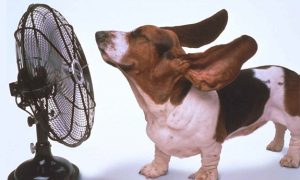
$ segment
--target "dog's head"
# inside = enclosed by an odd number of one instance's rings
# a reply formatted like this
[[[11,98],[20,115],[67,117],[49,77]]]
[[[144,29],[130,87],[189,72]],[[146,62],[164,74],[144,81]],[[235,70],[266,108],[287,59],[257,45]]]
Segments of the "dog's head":
[[[138,86],[146,93],[157,103],[162,103],[171,98],[172,103],[178,103],[178,97],[184,96],[192,84],[199,88],[199,90],[206,91],[220,89],[232,81],[238,74],[243,63],[252,56],[256,52],[257,46],[255,40],[248,36],[243,36],[227,44],[213,47],[202,53],[186,54],[181,46],[195,48],[207,44],[215,40],[224,29],[227,23],[227,12],[224,10],[221,11],[199,23],[172,27],[159,27],[148,25],[142,26],[130,32],[110,31],[100,31],[96,33],[96,40],[104,60],[108,63],[120,69],[130,81],[134,82]]]

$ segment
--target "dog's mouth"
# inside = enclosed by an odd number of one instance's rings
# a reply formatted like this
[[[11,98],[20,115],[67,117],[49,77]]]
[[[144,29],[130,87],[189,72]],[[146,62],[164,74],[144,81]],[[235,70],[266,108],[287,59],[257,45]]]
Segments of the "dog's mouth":
[[[114,61],[112,59],[101,46],[98,45],[99,50],[104,61],[109,64],[113,66],[117,66],[114,64]]]
[[[104,61],[108,62],[112,61],[112,60],[106,52],[105,50],[99,47],[100,52],[102,57]]]
[[[117,67],[117,65],[109,56],[104,50],[100,50],[103,60],[108,64],[114,67]]]

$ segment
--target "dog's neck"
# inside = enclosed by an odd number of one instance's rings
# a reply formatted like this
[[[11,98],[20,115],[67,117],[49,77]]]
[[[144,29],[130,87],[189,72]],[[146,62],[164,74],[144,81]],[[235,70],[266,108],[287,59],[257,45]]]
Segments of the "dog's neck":
[[[208,119],[217,119],[219,108],[216,91],[208,92],[200,92],[196,87],[191,87],[186,91],[186,95],[182,98],[182,102],[180,104],[176,104],[172,103],[171,96],[166,102],[162,104],[158,104],[146,93],[131,79],[127,77],[129,83],[140,107],[144,110],[145,118],[149,126],[156,127],[169,127],[180,130],[186,128],[193,118],[194,114],[203,111],[208,113],[201,116],[200,120],[206,121]],[[185,110],[191,107],[192,109],[188,111]],[[197,108],[193,108],[195,104],[197,104]],[[180,117],[176,116],[176,114],[180,114]],[[212,111],[214,113],[209,113]]]
[[[165,119],[164,115],[165,116],[167,116],[176,106],[171,103],[169,98],[166,102],[165,102],[161,104],[156,103],[148,94],[143,91],[141,87],[139,87],[135,81],[129,77],[126,76],[127,79],[129,83],[136,98],[139,105],[143,110],[145,114],[147,122],[148,121],[161,119]]]

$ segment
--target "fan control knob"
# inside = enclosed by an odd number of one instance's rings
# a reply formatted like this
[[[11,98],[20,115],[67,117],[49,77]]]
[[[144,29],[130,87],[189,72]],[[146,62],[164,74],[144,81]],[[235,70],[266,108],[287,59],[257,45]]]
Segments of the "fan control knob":
[[[28,122],[28,126],[31,127],[32,127],[33,124],[36,124],[36,120],[32,117],[28,117],[27,122]]]
[[[36,151],[36,145],[35,147],[34,143],[30,143],[30,150],[33,155]]]

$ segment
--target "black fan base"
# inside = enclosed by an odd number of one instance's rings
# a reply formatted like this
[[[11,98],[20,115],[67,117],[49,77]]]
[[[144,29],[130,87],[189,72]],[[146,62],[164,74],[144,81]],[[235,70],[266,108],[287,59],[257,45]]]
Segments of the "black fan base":
[[[17,169],[10,173],[9,177],[8,175],[8,180],[63,180],[78,180],[79,178],[79,170],[77,166],[73,164],[72,164],[67,160],[63,158],[55,156],[45,156],[47,157],[36,156],[36,157],[30,160],[23,162]]]

